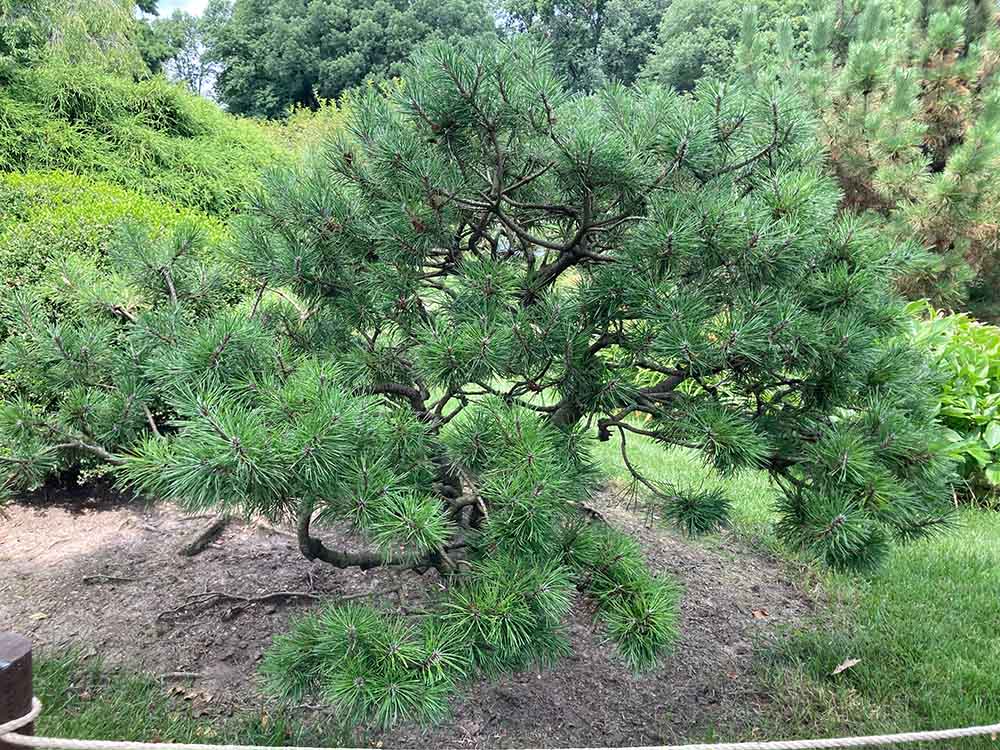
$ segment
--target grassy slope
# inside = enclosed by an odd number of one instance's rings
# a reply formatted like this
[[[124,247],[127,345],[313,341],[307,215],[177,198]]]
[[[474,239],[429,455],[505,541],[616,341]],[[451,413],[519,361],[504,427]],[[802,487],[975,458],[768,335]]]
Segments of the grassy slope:
[[[833,605],[812,628],[789,635],[769,659],[768,672],[776,691],[770,724],[755,731],[770,738],[903,731],[1000,722],[1000,514],[976,510],[963,511],[959,530],[896,550],[885,567],[869,579],[819,571]],[[722,485],[733,499],[733,532],[790,555],[773,536],[771,502],[775,492],[763,475],[746,474],[727,481],[704,467],[694,454],[684,451],[665,452],[632,439],[629,455],[652,476],[682,485]],[[624,480],[615,442],[602,445],[600,459],[611,475]],[[947,745],[960,748],[997,747],[988,737]],[[845,659],[860,659],[858,664],[835,678],[830,673]]]
[[[216,105],[158,77],[136,81],[91,67],[51,63],[19,71],[9,84],[0,84],[0,172],[62,171],[99,179],[165,202],[223,216],[239,209],[258,182],[261,171],[275,162],[289,161],[289,149],[258,123],[225,114]]]

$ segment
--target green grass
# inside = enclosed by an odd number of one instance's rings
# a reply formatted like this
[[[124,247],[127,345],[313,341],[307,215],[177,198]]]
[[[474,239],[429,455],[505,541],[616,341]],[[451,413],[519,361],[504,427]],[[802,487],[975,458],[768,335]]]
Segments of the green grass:
[[[348,746],[352,744],[349,731],[325,722],[307,725],[291,717],[292,709],[282,706],[267,706],[256,712],[239,714],[221,719],[216,716],[195,716],[189,703],[169,692],[166,686],[152,676],[108,669],[98,662],[85,659],[74,653],[36,655],[34,670],[35,691],[45,707],[36,727],[37,734],[79,739],[109,739],[118,740],[223,744]]]
[[[829,596],[816,621],[782,638],[765,656],[764,676],[773,689],[772,700],[760,726],[746,729],[747,734],[770,738],[899,732],[1000,722],[1000,513],[970,509],[962,511],[960,528],[944,535],[895,549],[886,565],[867,578],[810,568]],[[664,450],[651,443],[629,439],[629,457],[654,479],[690,486],[722,487],[732,497],[732,532],[785,557],[801,569],[802,560],[781,545],[772,531],[774,488],[763,474],[746,473],[734,478],[721,478],[689,450]],[[601,445],[598,459],[611,477],[626,482],[627,476],[620,464],[617,441]],[[936,744],[936,748],[997,748],[997,743],[988,737]],[[830,674],[846,659],[859,659],[858,664],[836,676]]]
[[[667,449],[647,439],[631,435],[627,444],[629,459],[645,476],[658,481],[665,481],[682,488],[722,489],[732,501],[731,523],[733,532],[755,544],[763,544],[770,549],[778,546],[772,528],[773,517],[772,504],[776,490],[764,472],[743,472],[733,477],[724,477],[707,465],[699,454],[689,449]],[[625,484],[631,479],[621,460],[619,436],[613,436],[608,442],[598,444],[597,459],[603,471],[614,480]]]
[[[894,732],[1000,722],[1000,514],[969,509],[962,514],[962,527],[949,535],[917,543],[894,552],[887,565],[867,580],[830,574],[827,585],[837,605],[826,621],[790,636],[772,656],[771,677],[782,694],[787,714],[781,718],[802,733],[859,732]],[[988,737],[950,745],[965,748],[997,748]],[[856,666],[835,677],[830,674],[839,663],[848,658],[861,660]]]

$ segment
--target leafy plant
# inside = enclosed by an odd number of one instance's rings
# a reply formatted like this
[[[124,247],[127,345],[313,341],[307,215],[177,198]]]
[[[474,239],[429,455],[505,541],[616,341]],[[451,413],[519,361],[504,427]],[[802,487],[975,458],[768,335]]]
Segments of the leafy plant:
[[[219,215],[232,213],[259,180],[261,170],[288,157],[288,152],[272,140],[259,125],[224,114],[216,105],[160,78],[135,81],[114,73],[67,64],[49,63],[19,72],[13,83],[0,89],[0,171],[15,172],[59,170],[99,179],[172,203]]]
[[[333,99],[370,79],[399,75],[407,57],[419,44],[432,40],[457,39],[493,34],[494,21],[482,0],[384,0],[378,3],[358,3],[347,0],[303,0],[275,2],[268,0],[232,0],[218,4],[224,7],[208,9],[218,17],[207,32],[208,58],[218,63],[217,95],[231,113],[278,119],[294,106],[317,107],[323,99]]]
[[[572,91],[594,91],[612,80],[628,84],[633,83],[656,41],[660,20],[669,4],[669,0],[600,0],[593,2],[586,0],[503,0],[499,3],[498,24],[507,35],[528,34],[550,45],[554,70]]]
[[[61,260],[77,254],[97,261],[106,255],[119,225],[130,222],[145,225],[157,236],[185,223],[199,225],[212,243],[221,240],[227,232],[220,222],[193,209],[174,206],[99,180],[58,172],[0,173],[0,258],[0,283],[8,290],[52,279],[55,268]]]
[[[752,4],[734,0],[672,0],[667,6],[658,25],[658,38],[642,70],[642,77],[685,91],[692,90],[702,78],[712,77],[722,80],[732,80],[748,59],[753,65],[764,67],[775,58],[777,29],[785,25],[793,41],[797,43],[804,34],[808,17],[806,0],[766,0]],[[749,22],[756,27],[749,53],[740,49],[744,26]]]
[[[962,473],[973,496],[981,492],[985,498],[996,497],[1000,489],[1000,328],[978,322],[966,314],[948,314],[935,310],[928,302],[916,302],[909,305],[914,317],[911,335],[915,343],[928,351],[941,375],[939,419],[947,429],[945,434],[951,445],[951,451],[961,460]]]

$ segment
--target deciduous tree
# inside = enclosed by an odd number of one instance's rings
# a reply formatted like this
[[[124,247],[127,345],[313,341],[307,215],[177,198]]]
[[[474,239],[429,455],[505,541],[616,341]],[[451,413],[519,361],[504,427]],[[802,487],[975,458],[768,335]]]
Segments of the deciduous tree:
[[[370,77],[396,76],[410,51],[426,40],[446,38],[466,38],[493,31],[493,23],[481,0],[384,0],[360,4],[343,0],[237,0],[230,4],[215,2],[218,21],[210,32],[209,57],[220,65],[217,88],[219,99],[234,113],[278,118],[294,105],[315,106],[320,99],[332,99]]]

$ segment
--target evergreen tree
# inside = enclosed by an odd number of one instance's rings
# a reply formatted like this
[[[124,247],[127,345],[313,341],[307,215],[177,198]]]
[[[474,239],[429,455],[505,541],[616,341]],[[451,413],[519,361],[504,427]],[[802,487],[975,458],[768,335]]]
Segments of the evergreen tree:
[[[1000,101],[995,79],[1000,57],[1000,38],[991,1],[918,0],[901,5],[858,0],[822,10],[812,19],[810,51],[800,67],[792,50],[787,50],[781,74],[798,82],[820,115],[822,136],[828,145],[848,209],[877,212],[886,218],[889,230],[901,241],[911,240],[936,252],[929,262],[902,282],[904,291],[912,297],[930,296],[938,305],[962,304],[979,276],[1000,261],[1000,198],[992,178],[1000,157]]]
[[[629,454],[635,439],[688,447],[724,472],[767,471],[782,490],[780,530],[787,539],[837,567],[869,568],[895,543],[924,535],[948,522],[953,468],[938,440],[925,361],[898,336],[906,317],[890,281],[909,259],[861,219],[838,215],[839,191],[825,173],[803,105],[775,90],[755,92],[707,83],[686,97],[658,87],[610,87],[591,97],[566,93],[545,49],[521,42],[460,49],[441,43],[425,49],[405,71],[405,85],[387,94],[368,88],[352,100],[347,126],[316,165],[270,175],[226,256],[251,291],[237,304],[191,232],[155,241],[134,230],[125,234],[103,271],[71,262],[61,275],[63,315],[55,322],[26,294],[13,298],[5,365],[25,388],[0,410],[7,489],[29,487],[63,466],[108,466],[127,487],[196,507],[294,520],[302,554],[337,567],[397,566],[444,576],[452,583],[419,626],[363,606],[337,607],[299,622],[269,655],[264,669],[275,689],[290,695],[318,689],[345,712],[390,723],[405,715],[434,720],[457,681],[475,669],[489,674],[562,655],[569,649],[560,625],[577,590],[590,599],[608,635],[631,667],[648,667],[671,642],[676,630],[677,587],[648,573],[636,542],[588,519],[584,505],[599,479],[590,456],[591,440],[615,440],[634,481],[629,491],[693,532],[725,522],[726,497],[643,475]],[[333,522],[350,524],[368,543],[362,551],[335,548],[320,529]]]
[[[155,18],[143,27],[147,31],[140,38],[143,57],[153,72],[165,72],[170,79],[183,82],[195,93],[205,95],[211,92],[217,72],[217,65],[208,57],[206,44],[209,34],[214,29],[211,25],[214,16],[197,17],[177,9],[170,17]]]
[[[808,16],[806,0],[764,0],[755,4],[749,4],[740,0],[672,0],[663,14],[656,41],[642,71],[642,77],[685,91],[691,90],[705,76],[729,81],[737,71],[742,28],[741,20],[748,11],[760,27],[755,35],[752,59],[757,62],[772,59],[776,28],[783,23],[788,24],[797,39],[804,32]]]

